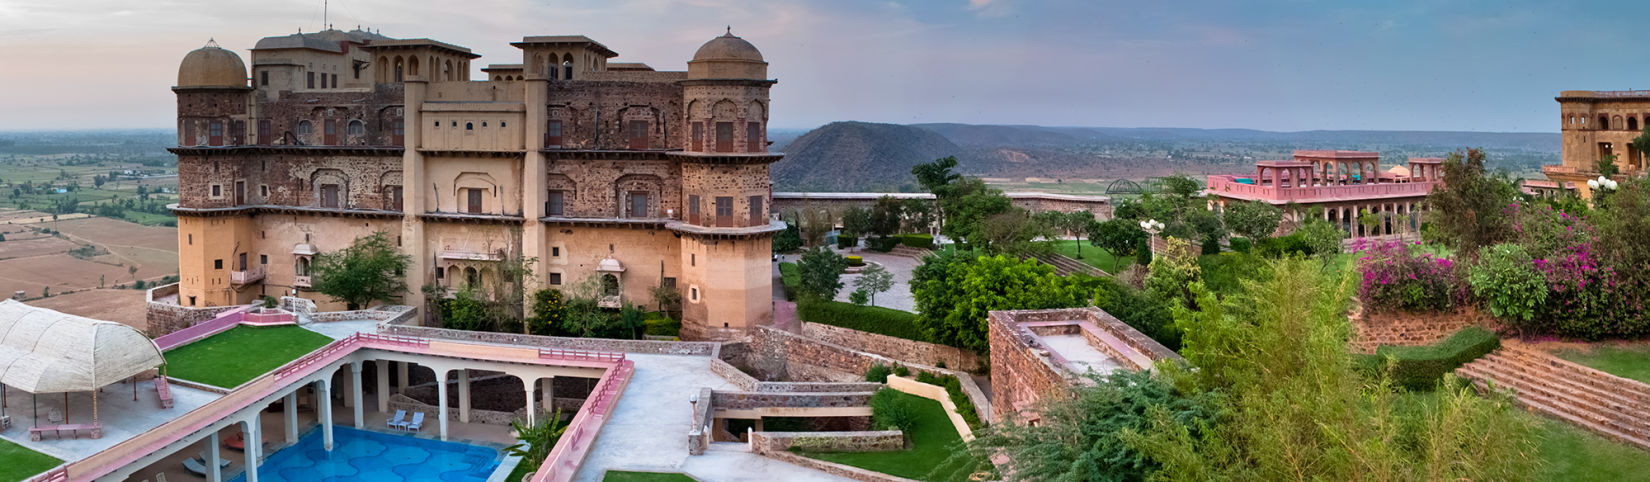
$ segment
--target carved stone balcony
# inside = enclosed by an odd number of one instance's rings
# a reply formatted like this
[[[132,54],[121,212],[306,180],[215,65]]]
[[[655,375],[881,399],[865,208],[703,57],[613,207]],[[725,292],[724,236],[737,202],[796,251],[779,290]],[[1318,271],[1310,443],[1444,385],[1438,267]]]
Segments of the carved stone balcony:
[[[231,284],[237,286],[242,286],[258,282],[264,279],[265,273],[263,268],[260,266],[231,272]]]

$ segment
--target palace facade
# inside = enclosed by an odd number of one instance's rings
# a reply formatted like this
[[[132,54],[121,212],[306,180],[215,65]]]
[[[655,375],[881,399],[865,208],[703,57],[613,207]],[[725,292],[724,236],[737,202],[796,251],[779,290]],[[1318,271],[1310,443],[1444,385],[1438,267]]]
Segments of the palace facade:
[[[759,49],[730,32],[704,43],[682,71],[657,71],[645,64],[612,62],[618,53],[584,35],[531,36],[510,44],[521,51],[520,63],[489,65],[484,79],[469,78],[478,55],[464,47],[428,39],[393,39],[374,32],[328,30],[264,38],[252,48],[250,72],[238,54],[213,44],[188,53],[180,66],[176,87],[180,201],[173,210],[178,217],[181,279],[173,304],[191,308],[246,304],[264,295],[305,297],[335,308],[327,296],[312,291],[310,265],[318,254],[346,248],[357,238],[384,231],[411,259],[405,305],[424,306],[425,293],[451,292],[465,283],[496,284],[502,262],[532,257],[528,291],[590,283],[604,306],[654,303],[653,288],[664,285],[681,293],[685,338],[720,339],[740,336],[751,326],[771,323],[771,236],[785,225],[771,220],[770,165],[783,155],[768,152],[766,136],[771,80]]]
[[[1382,170],[1378,152],[1332,150],[1300,150],[1294,152],[1292,160],[1271,160],[1257,162],[1254,176],[1226,175],[1209,175],[1205,192],[1212,210],[1223,210],[1228,203],[1236,201],[1259,201],[1282,207],[1289,204],[1321,209],[1322,219],[1338,226],[1351,238],[1386,236],[1414,236],[1419,234],[1425,198],[1442,179],[1441,158],[1410,158],[1407,165]],[[1364,212],[1379,217],[1382,222],[1369,226],[1362,224],[1359,218]],[[1292,223],[1284,223],[1278,230],[1285,231]],[[1285,218],[1296,223],[1304,220]]]
[[[1632,145],[1632,140],[1641,135],[1643,126],[1650,121],[1650,91],[1563,91],[1555,100],[1559,103],[1561,112],[1561,164],[1543,166],[1542,172],[1552,183],[1543,183],[1536,186],[1550,191],[1561,190],[1574,190],[1584,198],[1590,199],[1592,194],[1586,182],[1599,177],[1598,162],[1608,156],[1614,156],[1619,177],[1638,175],[1646,171],[1645,154]]]

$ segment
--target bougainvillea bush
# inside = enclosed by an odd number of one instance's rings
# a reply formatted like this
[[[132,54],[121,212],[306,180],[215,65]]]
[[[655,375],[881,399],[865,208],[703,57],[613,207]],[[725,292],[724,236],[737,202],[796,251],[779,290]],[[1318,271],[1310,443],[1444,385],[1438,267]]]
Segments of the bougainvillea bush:
[[[1465,301],[1465,286],[1454,262],[1445,258],[1436,258],[1415,248],[1420,242],[1392,241],[1369,241],[1360,239],[1353,246],[1358,253],[1357,267],[1363,277],[1357,293],[1365,309],[1374,311],[1397,310],[1419,312],[1450,310]]]
[[[1650,316],[1643,311],[1646,295],[1639,285],[1618,271],[1612,259],[1597,248],[1600,238],[1587,215],[1570,213],[1547,204],[1512,203],[1507,207],[1506,214],[1511,221],[1512,242],[1487,250],[1504,256],[1486,255],[1474,267],[1472,284],[1480,299],[1499,317],[1519,327],[1584,339],[1650,335]],[[1527,287],[1533,272],[1546,290],[1544,294],[1534,295],[1511,287]],[[1505,265],[1514,260],[1528,260],[1530,270]]]

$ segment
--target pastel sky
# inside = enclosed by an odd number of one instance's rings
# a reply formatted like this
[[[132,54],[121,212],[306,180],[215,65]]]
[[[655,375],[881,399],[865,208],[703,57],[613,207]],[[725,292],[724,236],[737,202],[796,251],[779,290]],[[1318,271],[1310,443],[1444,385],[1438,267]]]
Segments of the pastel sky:
[[[330,0],[330,20],[337,28],[370,27],[392,37],[428,37],[469,47],[483,56],[475,64],[520,62],[519,51],[507,44],[526,35],[585,33],[619,52],[621,61],[642,61],[660,69],[682,70],[696,48],[728,26],[763,50],[779,83],[773,90],[773,127],[806,128],[837,120],[1290,130],[1337,129],[1511,131],[1556,131],[1558,91],[1650,89],[1650,61],[1645,57],[1650,1],[1382,0],[1173,0]],[[0,130],[165,127],[173,123],[176,67],[184,54],[212,39],[246,57],[257,38],[322,28],[322,0],[0,0]]]

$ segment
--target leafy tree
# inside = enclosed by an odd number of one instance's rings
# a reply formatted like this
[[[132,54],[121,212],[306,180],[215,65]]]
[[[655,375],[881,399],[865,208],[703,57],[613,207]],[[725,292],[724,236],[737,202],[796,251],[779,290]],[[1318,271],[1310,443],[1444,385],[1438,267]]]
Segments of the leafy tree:
[[[1082,250],[1083,242],[1088,236],[1090,226],[1098,222],[1091,211],[1085,210],[1081,210],[1062,214],[1059,220],[1059,226],[1076,237],[1076,244],[1078,258],[1082,258]]]
[[[487,302],[479,293],[479,287],[469,284],[465,284],[450,298],[439,300],[443,328],[471,331],[489,331],[496,326],[497,321]]]
[[[1014,208],[1010,200],[998,190],[990,188],[982,181],[976,178],[966,178],[961,180],[948,192],[952,193],[939,199],[942,209],[944,222],[940,234],[972,244],[990,245],[986,235],[987,219],[996,215],[1011,212]]]
[[[1268,203],[1256,201],[1230,203],[1226,206],[1223,215],[1224,224],[1232,231],[1254,242],[1269,237],[1276,231],[1283,216],[1282,210]]]
[[[956,304],[954,286],[962,281],[962,276],[967,270],[953,268],[973,263],[979,257],[975,251],[958,249],[939,251],[925,257],[913,271],[909,285],[918,314],[916,321],[930,339],[936,339],[937,333],[946,329],[944,322]]]
[[[1643,242],[1644,233],[1650,233],[1650,178],[1639,177],[1628,181],[1620,183],[1615,193],[1600,202],[1597,210],[1588,218],[1597,228],[1597,248],[1622,275],[1638,284],[1640,288],[1650,287],[1650,243]]]
[[[855,281],[855,286],[858,292],[864,292],[869,295],[871,304],[875,305],[874,297],[878,293],[885,292],[891,289],[893,285],[893,275],[880,264],[870,264],[861,270],[860,275]]]
[[[504,451],[510,455],[520,457],[521,470],[529,474],[536,473],[566,430],[560,409],[556,409],[550,416],[540,417],[535,425],[529,425],[520,420],[511,421],[511,425],[520,443],[509,446]]]
[[[977,235],[969,241],[980,246],[988,252],[1003,252],[1021,254],[1028,254],[1036,252],[1046,252],[1050,248],[1046,242],[1033,242],[1040,238],[1052,238],[1054,233],[1051,228],[1025,210],[1017,208],[1012,208],[1006,211],[987,217],[977,230]]]
[[[1157,254],[1149,264],[1149,270],[1144,282],[1146,291],[1158,299],[1184,307],[1196,307],[1194,293],[1191,288],[1191,283],[1199,281],[1201,272],[1198,262],[1198,255],[1192,251],[1191,245],[1185,240],[1171,237],[1166,239],[1166,247],[1165,252]]]
[[[100,188],[108,181],[105,177],[101,175],[95,175],[93,180],[95,188]]]
[[[1094,223],[1090,225],[1093,229],[1089,235],[1092,243],[1106,250],[1113,258],[1113,273],[1117,268],[1118,259],[1122,257],[1134,256],[1136,251],[1149,236],[1137,223],[1126,219],[1116,218],[1103,222]]]
[[[833,299],[843,286],[840,278],[847,266],[847,262],[845,258],[827,249],[821,247],[809,251],[802,256],[798,264],[800,276],[800,285],[798,289],[806,296],[812,296],[827,300]]]
[[[851,304],[862,306],[866,305],[868,302],[870,297],[865,289],[861,288],[850,293],[849,300]]]
[[[979,258],[972,263],[951,265],[949,277],[959,281],[950,287],[950,299],[956,303],[942,322],[943,328],[929,333],[938,342],[984,353],[989,351],[987,336],[987,313],[996,310],[1047,309],[1080,306],[1087,302],[1087,296],[1080,288],[1054,273],[1053,267],[1036,262],[998,255]]]
[[[1113,217],[1117,219],[1123,219],[1133,221],[1144,221],[1147,214],[1140,200],[1123,200],[1116,205],[1113,212]]]
[[[800,231],[807,246],[820,246],[824,245],[827,234],[834,229],[834,221],[827,211],[805,203],[798,214]]]
[[[1548,290],[1544,276],[1534,266],[1532,258],[1520,245],[1507,243],[1483,247],[1476,263],[1469,265],[1467,280],[1473,292],[1490,310],[1493,315],[1521,327],[1530,322],[1545,301]]]
[[[878,236],[886,236],[897,234],[900,229],[904,206],[900,200],[885,195],[876,200],[869,212],[867,231]]]
[[[792,222],[787,222],[785,231],[777,234],[773,237],[772,244],[772,251],[776,253],[783,253],[793,251],[801,248],[803,241],[800,229],[796,223]]]
[[[944,192],[952,187],[952,184],[961,179],[961,175],[951,171],[959,164],[955,156],[948,156],[931,162],[914,166],[911,171],[920,185],[930,192],[939,197],[949,193]]]
[[[556,328],[560,327],[565,317],[566,304],[561,291],[552,289],[541,289],[534,292],[533,315],[528,320],[527,326],[531,334],[538,335],[550,335],[554,333]]]
[[[1531,438],[1535,423],[1501,396],[1485,399],[1447,374],[1438,391],[1397,396],[1388,375],[1366,378],[1356,370],[1347,347],[1349,324],[1345,316],[1351,286],[1304,259],[1288,258],[1269,262],[1268,277],[1223,300],[1194,282],[1199,310],[1176,308],[1175,315],[1185,337],[1181,353],[1195,370],[1175,364],[1156,365],[1173,387],[1190,392],[1215,392],[1214,404],[1221,417],[1193,432],[1166,408],[1148,408],[1151,425],[1143,430],[1126,429],[1122,442],[1160,465],[1152,480],[1174,481],[1297,480],[1529,480],[1537,463]]]
[[[1613,177],[1619,173],[1619,167],[1616,163],[1618,157],[1614,154],[1603,156],[1596,162],[1596,168],[1600,175],[1604,177]]]
[[[1488,175],[1484,166],[1485,154],[1480,149],[1469,149],[1464,154],[1460,152],[1451,153],[1442,164],[1443,184],[1427,196],[1426,228],[1422,232],[1429,240],[1449,246],[1464,256],[1474,256],[1480,248],[1502,242],[1511,235],[1512,227],[1505,210],[1516,197],[1517,189],[1503,176]]]
[[[905,223],[902,231],[916,233],[930,233],[934,222],[934,203],[925,199],[910,198],[902,201]]]
[[[1345,235],[1344,231],[1330,222],[1315,218],[1305,222],[1292,234],[1297,235],[1305,242],[1311,252],[1321,257],[1326,261],[1342,251],[1343,242]]]
[[[661,282],[650,289],[650,293],[660,312],[671,313],[679,311],[682,298],[681,292],[674,286],[669,286]]]
[[[313,289],[345,303],[352,311],[374,301],[392,302],[408,290],[403,276],[412,258],[397,251],[386,232],[379,231],[365,237],[358,238],[344,250],[318,254],[312,267]]]
[[[855,206],[844,210],[842,214],[842,234],[851,237],[859,237],[870,233],[872,228],[871,214],[869,210]]]
[[[1148,236],[1139,240],[1139,245],[1135,248],[1136,264],[1143,267],[1148,266],[1154,258],[1150,243],[1150,237]]]
[[[1078,386],[1068,389],[1060,396],[1044,396],[1036,408],[1040,421],[1036,424],[1026,424],[1014,419],[1004,420],[977,434],[969,448],[979,456],[988,457],[999,450],[1013,460],[1012,478],[1016,480],[1135,482],[1150,480],[1160,465],[1125,442],[1123,433],[1148,431],[1155,427],[1150,415],[1155,409],[1167,412],[1173,423],[1194,436],[1201,433],[1200,428],[1214,422],[1216,415],[1211,393],[1185,393],[1149,371],[1117,370],[1106,374],[1092,373],[1088,375],[1095,383],[1091,386]]]

